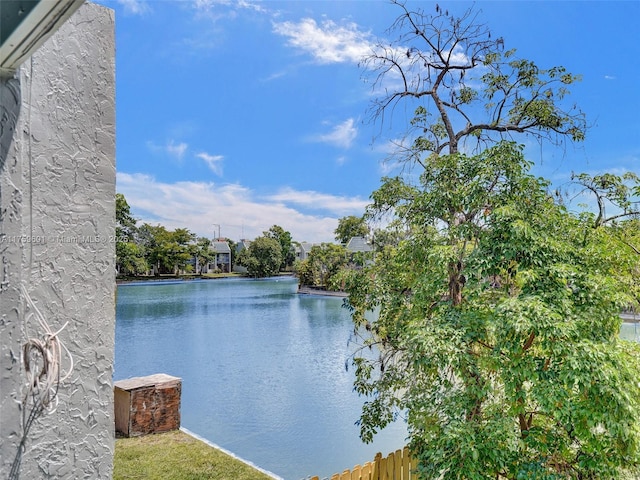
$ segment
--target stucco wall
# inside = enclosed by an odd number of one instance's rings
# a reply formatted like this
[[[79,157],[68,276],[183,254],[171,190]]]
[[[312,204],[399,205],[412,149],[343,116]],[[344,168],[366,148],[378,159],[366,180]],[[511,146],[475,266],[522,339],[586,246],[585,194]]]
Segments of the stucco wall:
[[[0,278],[0,478],[9,478],[18,457],[20,468],[13,471],[13,478],[111,478],[114,441],[112,376],[115,316],[115,244],[112,237],[115,229],[115,142],[114,14],[111,10],[87,2],[20,69],[14,79],[0,80]],[[70,377],[59,386],[57,410],[37,417],[27,433],[24,451],[19,447],[26,427],[23,411],[29,412],[33,402],[24,400],[27,389],[25,365],[21,358],[23,344],[32,338],[45,339],[45,330],[35,318],[35,305],[55,333],[68,321],[58,337],[69,350],[75,364]],[[63,356],[63,369],[68,369],[68,360]]]

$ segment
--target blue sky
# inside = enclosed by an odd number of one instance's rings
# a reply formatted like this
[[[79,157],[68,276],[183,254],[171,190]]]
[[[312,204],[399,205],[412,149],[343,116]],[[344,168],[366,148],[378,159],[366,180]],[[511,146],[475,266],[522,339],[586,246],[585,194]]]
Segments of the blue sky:
[[[235,240],[255,238],[274,224],[280,225],[298,241],[332,241],[339,217],[362,214],[382,176],[397,173],[386,159],[403,122],[372,124],[367,113],[373,93],[357,63],[377,39],[386,39],[386,30],[401,11],[386,1],[357,1],[99,0],[116,11],[117,145],[117,191],[125,195],[137,220],[170,228],[185,227],[202,236],[221,235]],[[590,126],[585,143],[558,148],[522,139],[528,156],[537,163],[534,172],[564,186],[573,172],[637,171],[640,158],[640,67],[640,2],[479,1],[480,18],[511,48],[544,68],[561,65],[584,79],[572,89],[571,99],[585,112]],[[440,7],[459,13],[472,4],[468,2],[440,2]],[[436,2],[408,2],[432,11]]]

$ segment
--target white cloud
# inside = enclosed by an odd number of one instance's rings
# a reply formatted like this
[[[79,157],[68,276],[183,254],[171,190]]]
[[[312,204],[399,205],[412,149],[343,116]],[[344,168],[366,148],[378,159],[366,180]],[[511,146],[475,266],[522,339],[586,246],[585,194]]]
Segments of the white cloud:
[[[239,8],[251,10],[258,12],[265,12],[268,10],[264,9],[260,3],[261,2],[253,2],[245,0],[237,0],[233,3]]]
[[[222,176],[222,167],[221,163],[224,158],[222,155],[211,155],[205,152],[201,152],[196,155],[196,157],[201,159],[207,164],[211,171],[220,176]]]
[[[279,225],[291,233],[294,241],[329,242],[334,240],[334,231],[338,224],[338,219],[347,215],[362,215],[367,201],[357,198],[341,197],[310,191],[299,192],[286,187],[274,195],[261,196],[239,184],[218,184],[207,182],[186,181],[171,183],[160,182],[151,176],[139,173],[133,174],[118,172],[117,177],[117,191],[125,195],[134,215],[141,223],[160,224],[170,229],[187,228],[198,235],[211,237],[215,234],[213,224],[219,224],[222,235],[237,241],[241,238],[255,238],[274,225]]]
[[[229,5],[231,1],[227,0],[194,0],[194,7],[198,10],[206,10],[212,8],[216,5]]]
[[[149,5],[146,1],[138,0],[117,0],[118,3],[124,7],[125,13],[130,14],[137,15],[141,15],[150,11]]]
[[[223,18],[233,18],[237,16],[237,11],[242,9],[247,10],[252,10],[256,12],[265,12],[266,10],[258,3],[245,0],[195,0],[193,3],[194,8],[198,14],[216,20]]]
[[[268,199],[275,202],[289,203],[313,209],[319,209],[328,210],[339,216],[344,216],[352,214],[359,215],[363,214],[366,206],[372,202],[356,197],[352,197],[338,196],[311,191],[299,191],[286,187],[275,194],[269,196]]]
[[[354,124],[355,122],[353,118],[350,118],[335,126],[329,133],[317,135],[312,140],[323,143],[327,143],[338,147],[347,149],[351,146],[357,135],[358,131]]]
[[[171,43],[172,47],[177,50],[176,54],[180,56],[198,56],[197,62],[202,61],[200,57],[223,47],[229,39],[226,30],[229,22],[238,18],[243,11],[253,11],[261,15],[267,12],[260,4],[244,0],[195,0],[187,2],[181,2],[189,7],[197,20],[205,20],[206,28],[192,28],[188,35]]]
[[[603,77],[607,80],[616,80],[616,77],[611,75],[606,75]]]
[[[283,71],[279,71],[274,73],[273,73],[262,79],[260,80],[263,82],[268,82],[285,76],[287,72]]]
[[[172,140],[165,146],[166,152],[170,155],[178,159],[178,160],[182,160],[188,148],[188,144],[181,142],[177,144]]]
[[[291,22],[274,23],[274,31],[279,34],[288,38],[288,44],[311,54],[317,62],[323,64],[352,62],[359,63],[363,57],[371,53],[370,34],[359,30],[355,23],[351,23],[341,26],[330,20],[326,20],[319,26],[314,19],[306,18],[297,23]]]
[[[147,141],[146,144],[149,149],[153,152],[157,154],[167,154],[179,160],[183,159],[185,154],[188,149],[188,144],[184,142],[177,143],[173,140],[169,140],[166,144],[162,145],[156,143],[152,141]]]

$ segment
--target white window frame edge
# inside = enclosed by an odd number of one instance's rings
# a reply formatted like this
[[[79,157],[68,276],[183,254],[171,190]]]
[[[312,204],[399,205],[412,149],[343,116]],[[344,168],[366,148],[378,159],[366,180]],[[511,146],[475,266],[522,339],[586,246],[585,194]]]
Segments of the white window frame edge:
[[[12,76],[21,64],[28,58],[83,4],[85,0],[41,0],[30,12],[0,47],[0,77]]]

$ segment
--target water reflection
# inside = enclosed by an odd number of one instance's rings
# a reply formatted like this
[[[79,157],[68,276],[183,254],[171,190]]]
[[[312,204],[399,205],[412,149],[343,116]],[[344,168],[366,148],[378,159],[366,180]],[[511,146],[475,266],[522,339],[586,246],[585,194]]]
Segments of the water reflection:
[[[640,324],[637,322],[625,322],[621,326],[620,338],[627,340],[632,340],[640,343]]]
[[[295,295],[296,283],[293,279],[274,279],[259,281],[230,279],[170,284],[132,285],[118,287],[115,380],[161,372],[183,378],[182,424],[192,431],[289,480],[296,480],[311,475],[326,476],[372,459],[377,451],[389,452],[402,447],[406,433],[404,424],[398,423],[379,436],[373,445],[363,445],[358,438],[357,421],[363,400],[352,391],[353,373],[345,371],[344,364],[351,351],[347,344],[352,326],[341,299]]]

